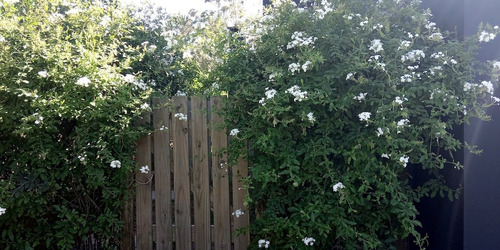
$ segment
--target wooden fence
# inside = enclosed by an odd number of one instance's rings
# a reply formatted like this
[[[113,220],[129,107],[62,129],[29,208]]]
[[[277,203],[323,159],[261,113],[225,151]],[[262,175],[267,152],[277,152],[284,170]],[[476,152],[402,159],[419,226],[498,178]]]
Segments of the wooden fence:
[[[153,99],[153,106],[162,106],[152,112],[152,121],[155,131],[152,135],[141,138],[138,142],[136,160],[140,166],[149,166],[149,173],[135,172],[136,191],[135,200],[130,200],[123,213],[125,224],[122,249],[137,249],[141,250],[160,249],[237,249],[246,249],[250,239],[248,233],[237,236],[233,233],[236,229],[246,227],[249,222],[249,213],[243,204],[245,193],[241,179],[248,175],[248,163],[241,158],[236,166],[227,166],[228,158],[226,153],[222,153],[228,142],[228,137],[225,130],[215,129],[224,119],[212,111],[221,105],[221,99],[215,98],[208,100],[202,97],[192,97],[190,101],[186,96],[177,96],[170,99]],[[232,214],[239,209],[245,213],[238,217]],[[143,122],[151,123],[151,115],[146,115]],[[188,115],[188,119],[184,120],[176,114]]]

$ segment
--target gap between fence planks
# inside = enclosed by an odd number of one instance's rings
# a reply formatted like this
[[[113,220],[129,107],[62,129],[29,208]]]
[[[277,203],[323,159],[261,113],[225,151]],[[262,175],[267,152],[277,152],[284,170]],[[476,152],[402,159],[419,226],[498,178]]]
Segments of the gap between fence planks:
[[[139,166],[148,165],[153,170],[146,174],[135,171],[136,190],[135,203],[135,239],[126,239],[130,232],[123,238],[122,249],[130,249],[123,246],[135,242],[134,249],[176,249],[180,250],[203,249],[240,249],[247,249],[250,239],[248,232],[237,237],[233,234],[236,229],[249,226],[249,211],[244,207],[243,202],[246,193],[240,180],[248,176],[248,164],[245,159],[240,159],[236,166],[228,166],[228,157],[225,149],[228,142],[226,131],[221,129],[224,118],[213,111],[222,105],[222,99],[216,98],[192,97],[190,101],[186,96],[177,96],[172,98],[157,98],[153,100],[153,127],[156,131],[150,136],[146,136],[138,141],[136,160]],[[189,118],[186,122],[175,116],[180,112]],[[231,214],[238,209],[245,213],[237,218]],[[134,218],[129,216],[126,225],[132,225]],[[143,120],[149,122],[150,113]]]

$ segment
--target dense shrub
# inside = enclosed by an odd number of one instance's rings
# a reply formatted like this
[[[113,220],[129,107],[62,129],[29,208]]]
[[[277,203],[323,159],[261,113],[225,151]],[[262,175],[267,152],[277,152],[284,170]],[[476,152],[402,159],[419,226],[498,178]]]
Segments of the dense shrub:
[[[131,46],[124,42],[133,31],[132,21],[126,11],[100,1],[51,1],[0,1],[0,132],[0,207],[5,209],[0,217],[0,246],[4,249],[68,249],[90,240],[106,248],[118,245],[122,223],[120,219],[120,208],[128,194],[128,175],[136,167],[132,157],[136,141],[145,130],[134,125],[136,118],[144,111],[149,109],[147,102],[152,89],[129,66],[144,56],[144,48]]]
[[[495,38],[499,27],[483,26],[477,36],[458,41],[453,34],[437,29],[429,11],[420,9],[418,1],[319,0],[298,3],[277,0],[260,21],[250,24],[237,34],[229,57],[219,71],[222,87],[230,93],[225,111],[229,130],[234,129],[231,151],[233,155],[249,144],[252,176],[248,178],[249,202],[259,215],[251,227],[253,238],[252,248],[302,249],[312,245],[321,249],[390,249],[399,240],[411,235],[420,247],[426,240],[416,230],[422,225],[416,218],[418,212],[414,205],[424,196],[446,196],[453,200],[461,189],[448,187],[442,173],[443,169],[454,168],[459,171],[464,167],[451,156],[465,145],[453,134],[453,128],[468,121],[472,117],[488,119],[483,110],[500,100],[493,96],[493,88],[500,63],[478,63],[474,57],[480,44]],[[422,171],[433,177],[418,187],[409,185],[411,171]]]

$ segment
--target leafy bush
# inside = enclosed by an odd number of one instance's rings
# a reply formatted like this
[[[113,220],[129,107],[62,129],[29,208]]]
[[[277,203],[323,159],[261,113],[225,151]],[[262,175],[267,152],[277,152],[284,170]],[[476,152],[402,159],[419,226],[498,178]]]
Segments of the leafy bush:
[[[92,242],[98,241],[101,246],[108,248],[118,244],[122,223],[120,219],[120,209],[129,192],[128,176],[135,167],[133,157],[136,140],[146,129],[135,126],[134,122],[141,113],[149,109],[147,102],[152,89],[137,75],[132,75],[130,65],[144,56],[144,51],[125,42],[133,32],[132,20],[125,11],[113,5],[98,1],[11,1],[2,1],[0,8],[0,137],[0,207],[5,209],[0,217],[0,245],[5,249],[69,249],[87,241]]]
[[[468,121],[472,117],[488,119],[484,110],[499,101],[492,93],[500,63],[482,63],[475,60],[478,45],[495,38],[499,27],[482,26],[477,36],[458,41],[451,33],[440,31],[431,20],[430,11],[419,9],[419,1],[404,1],[325,0],[321,1],[301,1],[299,5],[286,1],[277,1],[262,19],[245,27],[232,44],[232,53],[218,72],[223,89],[230,93],[225,110],[228,130],[237,128],[240,132],[233,136],[230,152],[235,157],[248,142],[250,146],[251,175],[248,179],[249,202],[257,211],[257,218],[252,224],[253,248],[300,249],[313,245],[323,249],[341,248],[346,249],[392,249],[396,241],[411,235],[422,248],[426,240],[416,230],[422,225],[416,218],[418,212],[414,205],[424,196],[446,195],[452,200],[461,190],[446,186],[442,171],[446,168],[462,169],[463,165],[450,156],[465,145],[453,134],[453,128]],[[410,186],[411,177],[408,168],[428,173],[432,178],[420,186]]]

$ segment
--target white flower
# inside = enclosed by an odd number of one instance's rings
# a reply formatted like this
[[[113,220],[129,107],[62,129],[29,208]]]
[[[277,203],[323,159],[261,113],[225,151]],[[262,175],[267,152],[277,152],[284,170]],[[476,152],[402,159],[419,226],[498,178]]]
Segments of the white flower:
[[[292,73],[293,76],[296,71],[300,71],[300,69],[301,65],[298,63],[293,63],[288,66],[288,70]]]
[[[455,65],[458,63],[455,59],[450,59],[450,62]]]
[[[48,74],[46,70],[42,70],[44,71],[39,71],[38,74],[40,77],[44,78],[48,77]]]
[[[147,103],[143,103],[140,108],[144,110],[151,110],[150,105]]]
[[[311,66],[312,62],[308,61],[305,61],[307,62],[303,64],[302,67],[301,67],[304,72],[306,72],[310,64]]]
[[[348,80],[352,78],[353,78],[353,77],[355,74],[355,72],[350,72],[352,73],[348,73],[346,77],[346,80]]]
[[[402,76],[401,77],[401,82],[412,82],[413,77],[411,76],[413,75],[406,74]]]
[[[367,23],[368,25],[368,20],[366,20],[361,22],[358,24],[362,27],[364,27]]]
[[[239,132],[239,129],[235,128],[236,129],[232,129],[230,132],[231,137],[232,136],[236,136]]]
[[[121,162],[118,160],[114,160],[110,163],[110,167],[113,168],[120,168],[121,166]]]
[[[276,90],[272,89],[268,90],[265,92],[265,94],[266,98],[269,99],[273,98],[277,92]]]
[[[299,86],[295,85],[285,91],[285,93],[289,93],[293,95],[295,97],[294,100],[294,101],[298,101],[300,102],[305,99],[307,99],[307,91],[301,91]]]
[[[359,95],[354,97],[354,98],[352,99],[357,100],[360,102],[362,102],[362,100],[364,100],[367,94],[368,93],[360,93]]]
[[[382,128],[379,127],[379,129],[378,127],[376,131],[377,137],[379,137],[384,134],[384,130],[383,132]]]
[[[384,152],[381,156],[382,158],[386,158],[389,159],[390,157],[390,155],[385,153]]]
[[[291,49],[296,47],[305,46],[310,46],[314,45],[314,41],[318,40],[317,39],[317,37],[307,37],[307,34],[304,32],[295,31],[292,35],[291,37],[292,41],[290,41],[287,45],[287,49]]]
[[[443,52],[439,52],[435,53],[431,54],[431,56],[429,57],[436,59],[440,58],[445,56]]]
[[[0,216],[6,213],[6,209],[1,207],[0,208]]]
[[[370,45],[369,49],[375,52],[376,53],[377,53],[384,50],[382,46],[383,45],[379,39],[375,39],[371,41],[371,47]]]
[[[494,39],[496,36],[495,34],[486,32],[487,31],[482,31],[479,37],[479,41],[482,42],[488,42]]]
[[[421,50],[413,50],[406,53],[406,54],[401,57],[401,61],[404,62],[409,61],[413,63],[414,62],[423,58],[425,58],[425,53]]]
[[[78,155],[77,157],[81,162],[85,161],[86,157],[86,154],[82,154],[84,155]]]
[[[0,43],[3,42],[7,41],[6,40],[4,36],[0,35]]]
[[[379,23],[378,23],[372,27],[372,30],[382,29],[383,27],[383,25]]]
[[[242,212],[241,209],[239,209],[235,210],[232,214],[234,217],[235,215],[237,219],[238,218],[244,214],[243,210]]]
[[[182,113],[178,113],[174,114],[174,117],[178,118],[180,121],[187,121],[188,118],[187,115],[186,115]]]
[[[91,82],[89,78],[87,77],[82,77],[78,79],[76,83],[76,84],[81,86],[88,87]]]
[[[270,242],[265,240],[266,239],[260,239],[258,242],[258,247],[260,248],[265,247],[263,248],[268,248],[270,244]]]
[[[313,112],[309,112],[307,115],[309,121],[311,122],[315,122],[316,119],[315,118]]]
[[[338,192],[341,188],[342,189],[346,187],[341,183],[343,182],[339,182],[332,186],[334,192]]]
[[[83,11],[82,10],[78,8],[75,8],[71,9],[64,13],[67,15],[74,15],[79,13]]]
[[[499,26],[494,26],[495,31],[496,30],[499,29]]]
[[[425,26],[426,29],[430,30],[434,30],[436,29],[435,27],[436,23],[428,21],[426,25]]]
[[[436,41],[442,41],[443,39],[443,37],[441,33],[437,32],[436,33],[432,33],[428,38],[431,40]]]
[[[492,64],[493,68],[498,69],[500,70],[500,62],[498,61],[494,61]]]
[[[368,121],[370,119],[371,115],[371,113],[369,112],[363,112],[358,115],[358,116],[361,122],[362,121]]]
[[[276,73],[271,73],[269,76],[269,82],[273,82],[275,79],[277,75]]]
[[[39,115],[38,113],[34,113],[33,115],[36,119],[34,123],[36,124],[40,124],[44,119],[44,117]]]
[[[99,26],[106,26],[111,22],[111,18],[109,16],[105,15],[105,17],[104,15],[100,23],[99,22]]]
[[[399,160],[403,165],[405,167],[406,167],[409,160],[409,156],[408,158],[405,154],[404,156],[401,156]]]
[[[404,49],[404,50],[408,49],[411,45],[411,42],[410,41],[402,40],[400,43],[400,47],[399,45],[398,50]]]
[[[149,169],[150,170],[148,165],[145,165],[140,168],[140,172],[145,174],[149,173]]]
[[[394,102],[399,105],[402,105],[404,101],[408,101],[408,100],[407,98],[403,96],[403,98],[402,98],[398,96],[398,97],[395,98]]]
[[[180,90],[179,89],[175,95],[176,96],[185,96],[188,94],[184,92],[183,92]]]
[[[464,91],[466,92],[475,88],[478,87],[478,84],[474,84],[469,82],[465,82],[463,88]]]
[[[486,91],[491,94],[493,95],[494,91],[493,84],[492,85],[491,81],[482,81],[481,83],[481,87],[486,88]]]
[[[302,240],[306,246],[313,246],[315,241],[315,239],[311,237],[306,237],[302,239]]]
[[[134,83],[135,81],[135,76],[131,74],[126,74],[123,79],[124,79],[125,82],[130,83]]]
[[[411,122],[407,119],[401,119],[401,120],[397,122],[397,127],[402,127],[407,125]]]
[[[158,129],[161,131],[168,130],[168,127],[167,127],[163,125]]]

